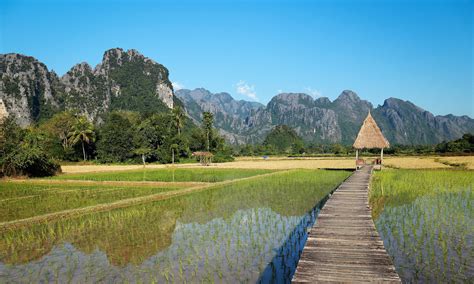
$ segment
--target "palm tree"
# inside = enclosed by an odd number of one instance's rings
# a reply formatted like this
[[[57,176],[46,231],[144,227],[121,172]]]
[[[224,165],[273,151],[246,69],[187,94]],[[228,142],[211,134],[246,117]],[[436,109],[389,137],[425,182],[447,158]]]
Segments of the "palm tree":
[[[180,132],[184,125],[185,119],[186,119],[186,115],[185,114],[180,106],[176,106],[172,111],[173,122],[176,128],[177,128],[178,136],[180,135]]]
[[[92,123],[89,122],[86,117],[80,115],[76,120],[72,126],[71,131],[68,135],[72,145],[74,145],[81,141],[84,161],[86,160],[85,143],[89,144],[95,140],[94,131]]]
[[[212,131],[214,118],[212,113],[210,112],[203,112],[203,123],[202,123],[204,130],[206,134],[206,146],[208,153],[210,149],[210,136]]]

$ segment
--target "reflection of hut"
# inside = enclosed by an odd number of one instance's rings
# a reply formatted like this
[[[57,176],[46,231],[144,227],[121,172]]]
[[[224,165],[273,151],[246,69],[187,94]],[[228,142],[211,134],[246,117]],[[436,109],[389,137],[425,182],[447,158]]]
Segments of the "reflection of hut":
[[[356,169],[366,163],[358,156],[359,149],[381,149],[380,159],[375,159],[375,163],[380,169],[383,161],[383,149],[390,146],[388,141],[383,135],[380,129],[377,125],[375,121],[369,112],[361,127],[353,146],[356,150]]]
[[[210,164],[212,161],[213,154],[209,152],[193,152],[192,156],[197,157],[198,157],[201,164],[206,166]]]

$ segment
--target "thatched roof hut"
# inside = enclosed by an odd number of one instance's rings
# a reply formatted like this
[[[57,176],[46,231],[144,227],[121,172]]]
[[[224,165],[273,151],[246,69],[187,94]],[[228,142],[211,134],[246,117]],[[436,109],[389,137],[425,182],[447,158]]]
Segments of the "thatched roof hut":
[[[197,152],[193,152],[191,156],[198,157],[201,164],[204,165],[208,165],[212,162],[212,158],[214,155],[210,152],[199,151]]]
[[[362,149],[367,148],[365,149],[377,148],[379,149],[388,148],[390,145],[387,139],[383,135],[380,129],[373,118],[369,112],[361,128],[353,145],[354,149]]]
[[[375,165],[381,169],[383,161],[383,149],[389,147],[390,145],[387,139],[383,135],[380,129],[373,118],[369,112],[360,129],[356,139],[353,146],[356,150],[356,168],[365,164],[364,160],[359,159],[359,149],[371,149],[376,148],[381,149],[380,159],[375,159]]]
[[[214,155],[210,152],[206,152],[196,151],[198,152],[194,152],[193,151],[192,156],[201,157],[213,157]]]

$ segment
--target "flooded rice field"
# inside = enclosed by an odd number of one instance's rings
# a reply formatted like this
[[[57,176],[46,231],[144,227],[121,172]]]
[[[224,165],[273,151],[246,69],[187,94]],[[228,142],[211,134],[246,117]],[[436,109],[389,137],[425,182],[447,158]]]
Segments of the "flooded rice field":
[[[35,224],[26,227],[7,230],[1,233],[0,246],[0,282],[73,282],[80,283],[103,282],[271,282],[290,282],[307,236],[307,228],[313,224],[319,210],[318,206],[331,190],[351,173],[340,171],[321,171],[299,170],[281,173],[252,180],[244,180],[203,191],[151,203],[85,215],[80,217]]]
[[[375,224],[387,250],[394,262],[397,271],[403,281],[411,283],[415,282],[434,283],[462,282],[466,283],[474,281],[474,194],[472,190],[474,183],[474,175],[469,171],[387,171],[381,173],[377,173],[374,179],[371,202],[374,206]]]

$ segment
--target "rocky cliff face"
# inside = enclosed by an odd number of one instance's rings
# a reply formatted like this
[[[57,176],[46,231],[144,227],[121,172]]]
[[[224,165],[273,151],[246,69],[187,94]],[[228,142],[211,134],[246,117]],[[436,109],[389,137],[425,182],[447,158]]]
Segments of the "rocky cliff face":
[[[383,105],[374,109],[370,102],[361,99],[356,93],[349,90],[343,91],[337,99],[332,102],[327,98],[313,99],[310,95],[299,93],[285,93],[274,96],[267,106],[259,105],[252,107],[245,107],[241,112],[235,105],[246,106],[244,101],[235,102],[230,95],[213,94],[203,89],[191,90],[180,90],[177,94],[182,100],[191,117],[199,122],[202,111],[209,111],[214,113],[216,117],[216,125],[230,142],[237,144],[262,142],[267,133],[277,125],[287,125],[291,127],[307,142],[320,143],[337,143],[352,144],[364,119],[370,110],[378,123],[384,134],[392,144],[433,144],[448,140],[456,139],[469,132],[474,134],[474,120],[466,116],[435,116],[409,102],[393,98],[387,99]]]
[[[202,112],[206,111],[214,113],[215,119],[215,126],[219,129],[221,134],[229,141],[236,144],[246,142],[246,139],[242,135],[246,125],[245,121],[252,113],[254,111],[265,106],[259,103],[240,100],[240,101],[235,100],[227,93],[221,93],[213,94],[207,90],[202,88],[191,90],[183,89],[176,91],[176,95],[183,103],[189,116],[191,117],[193,121],[199,124],[202,119]]]
[[[54,109],[59,107],[58,102],[55,98],[55,91],[54,86],[58,84],[59,80],[55,73],[49,72],[46,66],[34,58],[17,54],[0,54],[0,98],[4,103],[7,113],[16,115],[17,119],[20,124],[25,125],[33,121],[39,120],[43,114],[49,113]]]
[[[104,54],[102,62],[93,69],[86,63],[81,63],[74,66],[60,79],[54,72],[49,72],[45,65],[32,57],[25,56],[18,54],[6,54],[0,55],[0,69],[1,73],[0,90],[0,99],[4,102],[7,112],[16,116],[20,124],[25,125],[49,116],[56,111],[64,109],[77,109],[91,120],[100,121],[103,114],[110,110],[121,109],[152,112],[172,108],[174,103],[174,97],[171,83],[168,78],[168,70],[162,65],[142,55],[135,50],[125,51],[119,48],[107,50]]]
[[[360,99],[357,94],[349,90],[343,91],[337,99],[332,102],[327,98],[314,99],[308,95],[300,93],[286,93],[275,96],[266,106],[253,102],[235,100],[227,93],[213,94],[204,89],[180,90],[174,95],[168,72],[164,66],[142,55],[138,51],[115,48],[106,51],[100,64],[93,68],[86,63],[81,63],[74,66],[60,78],[35,58],[18,54],[0,54],[0,117],[14,115],[20,124],[26,125],[49,117],[58,111],[66,109],[75,109],[87,116],[90,120],[99,122],[108,111],[119,109],[147,112],[156,112],[167,111],[182,100],[189,116],[198,124],[201,120],[202,111],[209,111],[215,114],[215,125],[229,142],[236,144],[262,142],[267,133],[277,125],[285,124],[291,127],[307,142],[352,144],[363,121],[370,110],[385,135],[392,144],[432,144],[459,138],[465,133],[474,133],[474,120],[466,116],[435,116],[409,102],[393,98],[387,99],[382,106],[374,108],[370,102]]]
[[[411,102],[393,98],[389,98],[380,106],[373,111],[374,117],[389,141],[394,141],[398,144],[414,145],[419,144],[431,144],[460,138],[464,133],[474,133],[474,120],[466,116],[456,116],[452,115],[440,116],[435,116],[431,113],[418,107]]]

